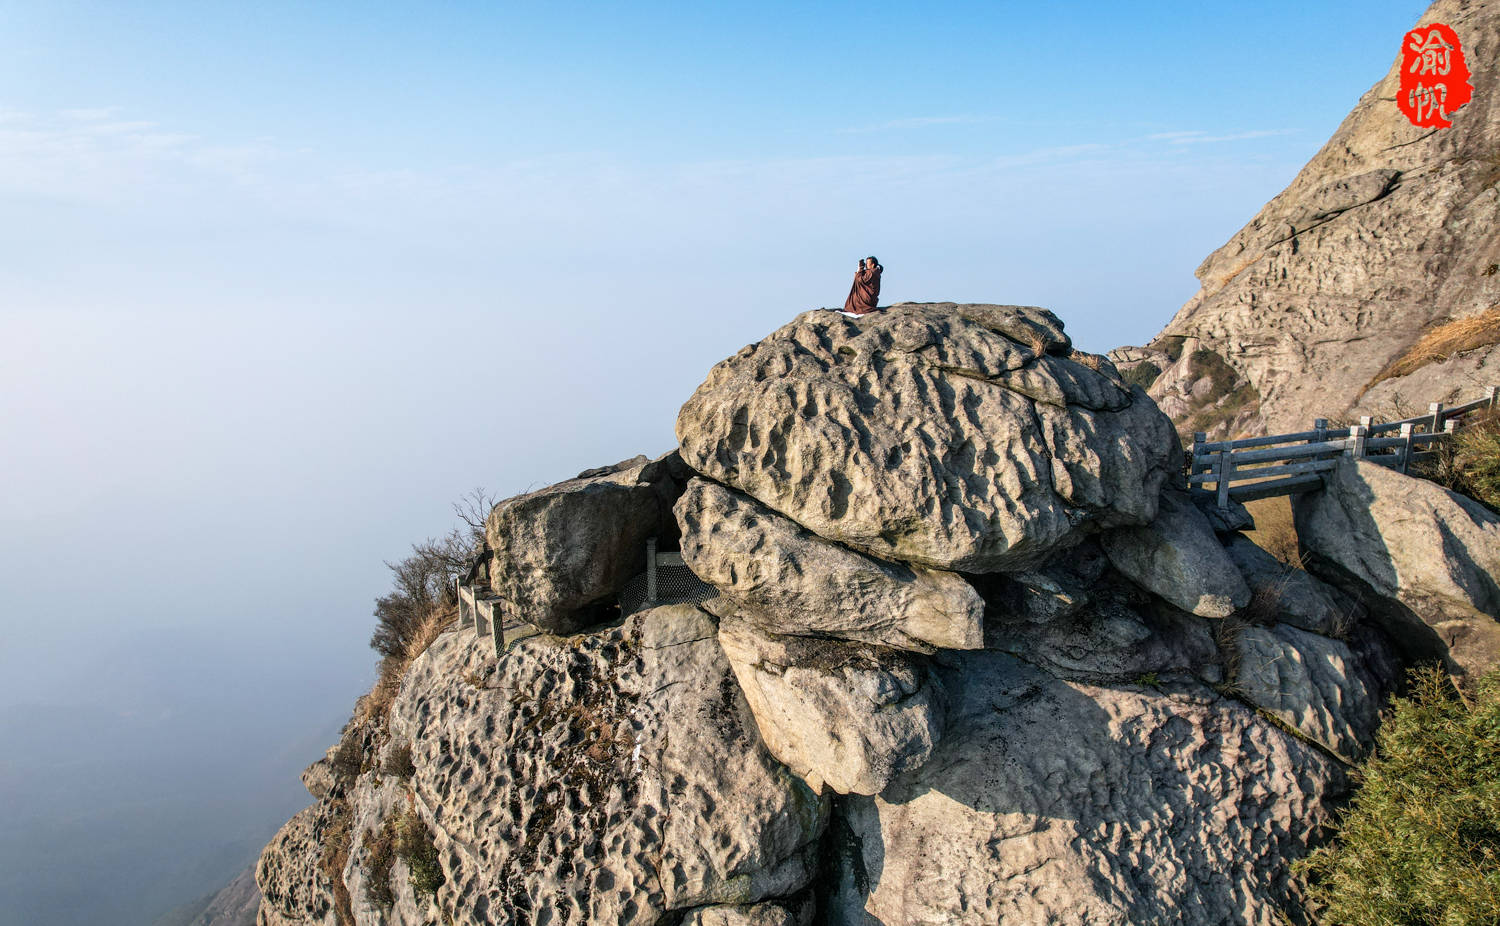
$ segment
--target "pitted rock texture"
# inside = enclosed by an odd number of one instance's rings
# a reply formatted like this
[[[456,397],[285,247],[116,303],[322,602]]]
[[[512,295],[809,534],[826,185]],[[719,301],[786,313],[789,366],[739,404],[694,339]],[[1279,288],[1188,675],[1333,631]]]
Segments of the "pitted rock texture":
[[[1196,270],[1202,289],[1185,304],[1152,344],[1160,347],[1174,337],[1195,337],[1247,379],[1258,397],[1258,414],[1241,420],[1237,430],[1279,434],[1307,429],[1315,417],[1391,416],[1397,395],[1420,404],[1478,397],[1470,382],[1495,383],[1500,372],[1500,352],[1493,344],[1365,389],[1377,375],[1437,321],[1472,317],[1500,303],[1500,237],[1493,233],[1500,221],[1500,169],[1493,157],[1500,141],[1500,5],[1469,0],[1437,0],[1417,22],[1444,22],[1457,32],[1472,74],[1473,100],[1453,115],[1451,129],[1416,128],[1395,106],[1401,56],[1393,33],[1390,69],[1366,92],[1330,139],[1282,192]],[[1164,401],[1177,386],[1165,375],[1149,391]]]
[[[1107,361],[1095,357],[1096,370],[1067,358],[1068,345],[1055,316],[1039,308],[943,304],[900,304],[855,320],[827,310],[807,313],[716,366],[679,413],[676,431],[686,465],[767,505],[820,535],[883,558],[970,572],[1018,570],[1033,567],[1093,529],[1150,522],[1160,489],[1181,459],[1171,424],[1144,396],[1125,387]]]
[[[571,632],[607,618],[625,582],[644,570],[646,539],[676,533],[669,511],[676,496],[676,476],[685,475],[673,453],[655,462],[642,456],[615,466],[586,471],[579,477],[501,502],[486,519],[486,543],[491,552],[488,571],[490,585],[505,612],[548,631]]]
[[[1290,866],[1329,817],[1324,801],[1347,788],[1340,764],[1264,722],[1242,705],[1193,684],[1158,693],[1067,683],[1002,653],[945,653],[945,683],[957,698],[943,742],[923,769],[898,778],[878,797],[846,797],[832,825],[834,841],[843,847],[831,923],[863,926],[1020,923],[1077,924],[1275,924],[1282,910],[1299,922]]]
[[[837,793],[878,794],[895,775],[918,768],[927,760],[941,735],[943,712],[925,665],[909,654],[861,644],[765,635],[742,621],[725,620],[720,626],[720,641],[738,679],[769,751],[818,792],[826,785]]]
[[[1326,477],[1324,489],[1294,497],[1293,514],[1300,543],[1314,554],[1309,566],[1356,594],[1364,594],[1367,605],[1400,645],[1418,657],[1443,658],[1454,671],[1478,675],[1500,664],[1500,518],[1472,500],[1426,481],[1365,461],[1344,460]]]
[[[1157,517],[1149,525],[1118,529],[1102,536],[1103,549],[1115,567],[1134,582],[1182,610],[1206,617],[1226,617],[1250,603],[1251,593],[1239,570],[1221,547],[1209,522],[1183,492],[1164,492]]]
[[[336,926],[333,886],[319,868],[325,831],[331,819],[331,802],[326,799],[301,811],[284,825],[264,850],[256,868],[255,880],[262,894],[258,918],[259,926]]]
[[[718,904],[749,903],[796,894],[812,878],[827,811],[825,803],[768,754],[718,643],[714,622],[690,605],[645,610],[609,631],[569,638],[538,636],[521,641],[493,671],[484,645],[465,633],[445,633],[413,666],[390,715],[393,741],[412,747],[414,806],[431,828],[447,881],[438,891],[438,905],[480,924],[656,923],[671,911]]]
[[[701,478],[692,480],[675,507],[684,561],[698,577],[717,587],[724,596],[704,604],[710,611],[739,614],[770,634],[826,636],[919,651],[937,648],[972,649],[982,645],[983,601],[959,575],[883,561],[822,539],[743,494]]]
[[[1237,668],[1233,683],[1243,699],[1265,709],[1351,765],[1363,760],[1373,745],[1382,699],[1377,685],[1345,643],[1281,624],[1268,627],[1246,627],[1237,634]]]

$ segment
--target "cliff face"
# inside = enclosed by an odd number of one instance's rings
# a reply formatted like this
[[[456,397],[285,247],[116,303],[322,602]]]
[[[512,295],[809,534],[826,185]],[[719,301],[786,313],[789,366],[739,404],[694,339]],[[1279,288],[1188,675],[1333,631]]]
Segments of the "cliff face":
[[[1472,75],[1473,100],[1451,116],[1452,128],[1416,128],[1397,108],[1400,53],[1385,76],[1366,93],[1331,138],[1289,185],[1195,271],[1202,285],[1148,348],[1126,348],[1111,355],[1125,368],[1146,359],[1164,370],[1149,391],[1185,432],[1287,432],[1305,429],[1313,418],[1389,413],[1401,406],[1472,397],[1500,380],[1500,104],[1495,98],[1500,67],[1500,4],[1491,0],[1437,0],[1418,23],[1443,22],[1456,30]]]
[[[499,504],[490,518],[485,576],[512,623],[509,648],[497,656],[488,634],[452,625],[415,659],[387,711],[358,710],[341,743],[303,777],[318,801],[286,825],[260,859],[261,924],[742,924],[1272,922],[1304,920],[1290,864],[1306,853],[1348,788],[1347,768],[1370,748],[1382,698],[1400,672],[1403,628],[1439,626],[1442,607],[1413,616],[1378,577],[1335,585],[1284,568],[1183,492],[1172,424],[1104,358],[1074,353],[1058,319],[1039,308],[905,303],[859,319],[812,311],[716,366],[679,414],[679,449],[653,462],[638,458]],[[694,582],[663,582],[659,600],[634,606],[632,572],[644,569],[643,536],[679,553]],[[1500,521],[1460,534],[1478,562],[1500,561]],[[1492,625],[1500,600],[1448,590],[1455,614]],[[1367,618],[1358,595],[1389,597],[1394,610]],[[1348,559],[1380,574],[1377,547],[1353,550]],[[1475,518],[1434,498],[1433,518]]]

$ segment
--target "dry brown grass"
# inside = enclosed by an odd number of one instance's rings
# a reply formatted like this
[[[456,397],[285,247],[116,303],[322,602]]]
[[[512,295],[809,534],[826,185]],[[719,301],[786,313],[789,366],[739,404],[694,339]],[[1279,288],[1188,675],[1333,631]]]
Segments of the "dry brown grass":
[[[1476,316],[1446,322],[1427,330],[1416,342],[1379,372],[1365,388],[1367,390],[1383,380],[1406,376],[1427,365],[1443,361],[1459,353],[1500,343],[1500,306],[1496,306]]]
[[[369,694],[360,699],[355,711],[355,722],[359,724],[378,723],[383,724],[391,704],[399,692],[402,681],[411,663],[427,649],[457,618],[456,605],[436,607],[424,617],[410,641],[405,652],[398,656],[386,656],[380,663],[377,679]]]
[[[1103,368],[1106,358],[1101,355],[1082,351],[1074,349],[1070,355],[1070,359],[1091,370],[1098,372]]]
[[[1290,497],[1282,496],[1252,501],[1246,504],[1256,524],[1256,530],[1244,532],[1246,537],[1291,568],[1301,569],[1304,565],[1292,515]]]

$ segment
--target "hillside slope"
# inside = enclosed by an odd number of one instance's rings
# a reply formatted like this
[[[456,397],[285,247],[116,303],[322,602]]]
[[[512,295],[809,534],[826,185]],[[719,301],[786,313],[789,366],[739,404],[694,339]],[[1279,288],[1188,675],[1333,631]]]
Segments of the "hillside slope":
[[[1201,287],[1147,348],[1124,348],[1110,354],[1124,372],[1144,361],[1163,369],[1148,390],[1183,431],[1251,433],[1300,430],[1313,418],[1381,414],[1461,396],[1472,399],[1487,385],[1500,384],[1500,110],[1494,95],[1500,79],[1500,1],[1437,0],[1418,23],[1443,22],[1456,30],[1472,75],[1473,100],[1451,116],[1452,128],[1417,128],[1396,107],[1400,52],[1385,75],[1361,99],[1327,143],[1280,194],[1196,269]]]

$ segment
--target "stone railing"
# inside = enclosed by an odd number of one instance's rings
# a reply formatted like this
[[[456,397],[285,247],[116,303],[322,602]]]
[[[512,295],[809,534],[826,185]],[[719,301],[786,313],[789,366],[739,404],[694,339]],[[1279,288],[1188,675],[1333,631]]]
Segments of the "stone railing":
[[[1358,425],[1331,430],[1326,419],[1316,419],[1310,431],[1210,443],[1205,432],[1195,432],[1188,477],[1190,491],[1212,492],[1220,509],[1226,509],[1232,503],[1309,491],[1322,486],[1324,474],[1336,467],[1341,457],[1350,457],[1392,467],[1405,474],[1413,463],[1432,458],[1436,448],[1431,445],[1448,437],[1463,426],[1466,414],[1495,411],[1500,387],[1490,386],[1483,398],[1451,408],[1434,402],[1426,415],[1377,423],[1369,416],[1362,417]]]

